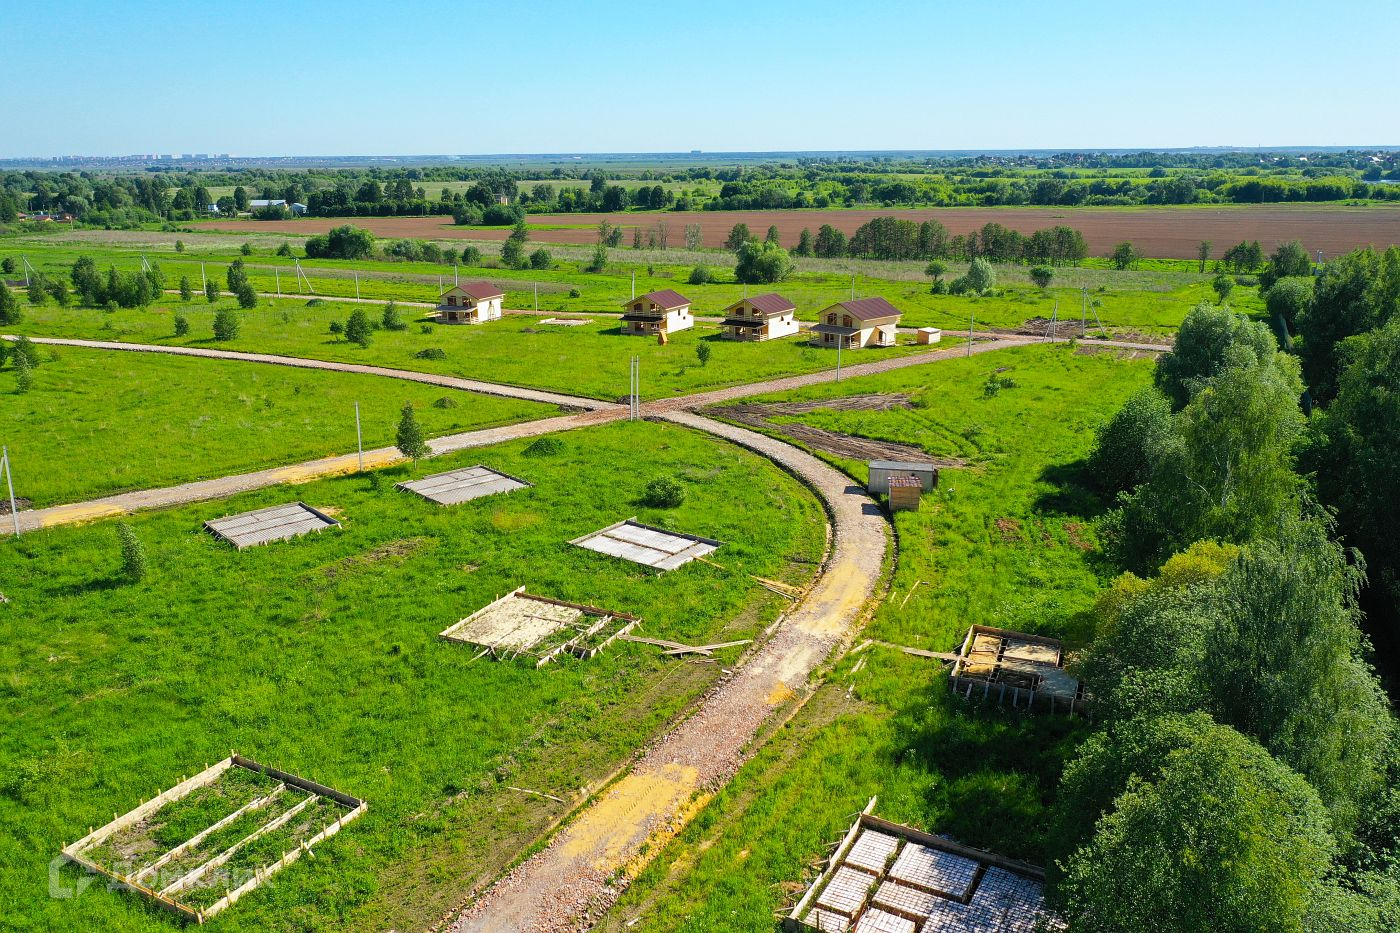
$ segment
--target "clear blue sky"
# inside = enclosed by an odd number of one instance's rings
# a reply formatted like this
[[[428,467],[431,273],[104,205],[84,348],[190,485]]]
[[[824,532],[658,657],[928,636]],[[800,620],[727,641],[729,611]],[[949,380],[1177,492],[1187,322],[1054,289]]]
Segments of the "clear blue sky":
[[[366,2],[362,0],[134,2],[130,0],[55,0],[6,5],[0,85],[7,114],[0,158],[26,155],[228,152],[236,155],[878,149],[1041,148],[1400,144],[1400,55],[1395,44],[1400,15],[1396,0],[1339,0],[1329,3],[1174,0],[1162,3],[999,0],[866,5],[828,0],[653,0],[649,2]]]

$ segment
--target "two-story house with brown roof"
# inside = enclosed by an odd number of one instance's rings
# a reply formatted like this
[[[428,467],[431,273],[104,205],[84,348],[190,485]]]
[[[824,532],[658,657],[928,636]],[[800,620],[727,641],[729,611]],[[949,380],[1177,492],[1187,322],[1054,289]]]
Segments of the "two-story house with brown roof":
[[[440,323],[455,323],[476,324],[502,318],[504,291],[488,282],[478,281],[454,285],[443,292],[435,312]]]
[[[721,327],[721,335],[728,339],[752,341],[760,341],[788,336],[798,333],[799,325],[795,317],[795,304],[777,293],[770,293],[740,300],[724,309],[725,318]]]
[[[671,289],[662,289],[623,302],[622,333],[633,335],[652,335],[663,334],[691,328],[694,322],[690,310],[690,300]]]
[[[887,347],[896,345],[897,327],[901,312],[881,296],[840,302],[824,310],[820,316],[819,323],[811,328],[815,346],[852,349],[867,347]]]

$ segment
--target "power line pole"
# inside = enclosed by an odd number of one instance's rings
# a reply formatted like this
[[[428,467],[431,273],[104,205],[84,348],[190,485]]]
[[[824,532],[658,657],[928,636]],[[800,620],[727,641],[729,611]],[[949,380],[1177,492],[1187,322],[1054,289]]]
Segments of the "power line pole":
[[[358,270],[354,270],[354,277],[356,296],[356,301],[360,300],[360,292],[358,276]]]
[[[534,309],[537,314],[539,312],[538,293],[538,282],[533,283],[534,301]]]
[[[278,269],[274,269],[274,273],[276,286],[276,292],[279,299],[281,297],[280,284],[280,273]]]
[[[356,426],[357,440],[358,468],[359,472],[364,472],[362,440],[360,410],[358,400],[354,404]]]
[[[969,359],[972,354],[973,337],[975,325],[975,308],[970,311],[970,320],[968,338],[967,355]]]
[[[0,446],[0,467],[3,467],[7,480],[11,513],[15,537],[21,535],[13,484],[12,469],[9,461],[7,447]]]
[[[205,262],[200,262],[201,274],[201,289],[207,289],[207,278],[205,272]]]
[[[846,339],[845,335],[841,335],[837,344],[837,361],[835,375],[835,381],[840,382],[840,375],[842,355],[842,350]]]

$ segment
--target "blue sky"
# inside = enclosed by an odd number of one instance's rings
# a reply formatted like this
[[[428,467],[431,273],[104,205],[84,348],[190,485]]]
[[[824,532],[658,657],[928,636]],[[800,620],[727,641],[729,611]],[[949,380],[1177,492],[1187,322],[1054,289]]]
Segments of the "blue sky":
[[[1125,147],[1400,144],[1400,57],[1394,44],[1400,13],[1396,0],[1339,0],[1329,3],[1176,0],[1161,4],[1005,0],[876,4],[806,0],[610,2],[332,2],[55,0],[9,4],[3,18],[0,88],[8,116],[0,156],[226,151],[237,155]]]

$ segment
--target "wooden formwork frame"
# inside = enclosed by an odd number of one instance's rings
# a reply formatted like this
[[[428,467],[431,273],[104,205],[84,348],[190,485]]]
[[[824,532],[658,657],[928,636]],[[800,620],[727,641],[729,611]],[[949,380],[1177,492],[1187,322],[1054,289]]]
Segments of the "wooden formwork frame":
[[[535,667],[541,667],[565,651],[585,660],[594,657],[618,638],[629,633],[641,623],[641,619],[632,615],[599,607],[550,598],[525,592],[527,587],[523,585],[486,605],[439,633],[439,638],[483,648],[494,657],[515,658],[527,653],[536,658]],[[494,647],[457,637],[455,633],[489,612],[515,599],[525,599],[576,610],[590,616],[599,617],[588,628],[542,655],[531,655],[528,649],[512,652],[500,652]],[[601,644],[586,650],[577,647],[580,642],[595,634],[613,620],[621,620],[625,623]]]
[[[1056,667],[1064,668],[1063,643],[1057,639],[994,627],[975,624],[970,627],[960,648],[949,679],[950,686],[955,694],[961,693],[965,698],[972,699],[976,685],[981,684],[981,699],[991,699],[991,680],[964,674],[976,636],[983,635],[1043,645],[1056,650]],[[1036,687],[1024,688],[998,684],[997,703],[1005,703],[1009,691],[1013,709],[1020,708],[1024,697],[1024,708],[1030,711],[1038,701],[1049,704],[1051,713],[1057,712],[1055,694],[1044,694]],[[1074,696],[1068,702],[1066,711],[1071,714],[1083,708],[1089,699],[1080,681]]]
[[[69,862],[109,879],[113,886],[135,891],[162,908],[186,920],[201,924],[230,906],[319,843],[332,836],[367,810],[367,802],[313,781],[253,761],[235,752],[231,755],[62,848],[61,853]],[[157,862],[131,875],[124,875],[85,856],[83,852],[119,831],[146,819],[167,804],[180,799],[199,788],[211,784],[234,766],[261,773],[280,783],[271,793],[250,802],[163,855]],[[285,823],[320,796],[331,800],[345,809],[331,824],[271,864],[254,870],[253,877],[206,908],[196,908],[183,903],[173,896],[228,860],[245,845]],[[145,883],[145,878],[179,853],[198,845],[206,836],[244,813],[265,805],[288,785],[309,793],[310,797],[157,892]]]

